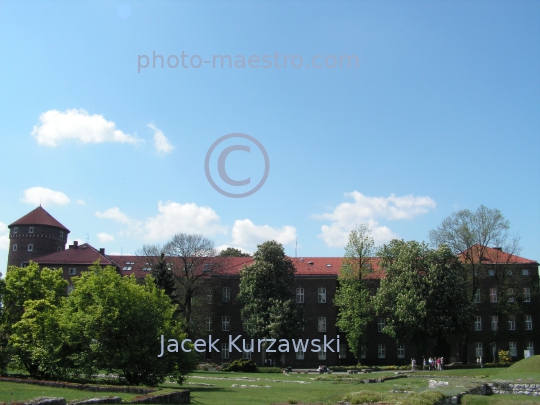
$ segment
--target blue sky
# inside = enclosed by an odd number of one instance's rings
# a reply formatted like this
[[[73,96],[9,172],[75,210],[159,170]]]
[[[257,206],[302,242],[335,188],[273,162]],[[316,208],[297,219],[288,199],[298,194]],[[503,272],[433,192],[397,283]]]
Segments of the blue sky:
[[[0,131],[4,152],[0,164],[0,261],[7,262],[7,226],[40,204],[72,231],[69,238],[105,248],[110,253],[133,253],[145,243],[164,243],[174,232],[203,233],[219,247],[234,246],[253,253],[257,244],[272,238],[283,243],[288,254],[301,256],[341,256],[350,228],[368,221],[378,244],[394,238],[427,240],[428,232],[456,210],[484,205],[501,210],[521,238],[522,256],[540,261],[540,162],[540,3],[536,1],[311,1],[75,2],[0,2]],[[244,198],[228,198],[212,188],[205,174],[204,159],[213,142],[230,133],[247,134],[260,141],[270,160],[268,179],[256,193]],[[233,193],[246,192],[260,181],[265,167],[261,151],[248,140],[236,138],[221,142],[210,158],[210,171],[217,184]],[[247,186],[229,186],[218,177],[218,156],[225,147],[245,145],[251,150],[230,152],[225,162],[226,173],[234,180],[251,179]],[[246,60],[245,67],[212,67],[215,55],[230,55],[232,61]],[[262,60],[266,54],[271,67],[247,61]],[[346,54],[352,65],[337,63]],[[184,67],[175,66],[184,52]]]

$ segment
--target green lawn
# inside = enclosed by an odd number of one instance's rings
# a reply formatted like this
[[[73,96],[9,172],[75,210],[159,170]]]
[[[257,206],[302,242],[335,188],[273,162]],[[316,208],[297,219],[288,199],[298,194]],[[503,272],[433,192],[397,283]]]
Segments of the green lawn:
[[[6,382],[0,382],[0,402],[5,402],[22,401],[41,396],[63,397],[68,401],[76,399],[80,399],[107,396],[118,396],[127,400],[129,400],[138,394],[119,393],[115,392],[109,393],[93,392],[71,389],[67,389],[48,387],[30,384],[26,384]]]

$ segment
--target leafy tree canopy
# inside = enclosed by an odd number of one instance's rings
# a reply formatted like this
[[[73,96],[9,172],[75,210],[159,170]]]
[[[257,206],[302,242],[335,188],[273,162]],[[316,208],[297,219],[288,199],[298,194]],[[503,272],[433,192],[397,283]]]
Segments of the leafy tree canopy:
[[[239,249],[233,247],[229,247],[221,251],[219,255],[223,257],[247,257],[251,256],[247,253],[244,253]]]

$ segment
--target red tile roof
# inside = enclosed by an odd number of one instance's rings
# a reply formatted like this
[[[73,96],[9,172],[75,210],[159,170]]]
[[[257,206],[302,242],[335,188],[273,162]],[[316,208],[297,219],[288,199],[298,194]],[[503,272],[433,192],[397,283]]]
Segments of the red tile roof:
[[[498,248],[484,247],[483,250],[481,245],[475,245],[470,249],[472,252],[472,256],[475,262],[479,262],[479,256],[482,255],[482,260],[481,260],[483,264],[509,264],[507,263],[516,264],[538,264],[537,261],[528,259],[502,251],[502,249]],[[461,259],[465,261],[466,252],[460,254]]]
[[[72,245],[67,249],[63,251],[57,252],[34,259],[34,261],[42,265],[67,265],[71,264],[76,265],[91,265],[98,260],[101,265],[116,265],[115,262],[106,256],[100,253],[101,252],[87,243],[77,246],[76,244]]]
[[[43,207],[40,206],[35,209],[21,218],[14,222],[8,226],[10,228],[17,225],[42,225],[53,226],[64,230],[70,232],[69,230],[47,212]]]

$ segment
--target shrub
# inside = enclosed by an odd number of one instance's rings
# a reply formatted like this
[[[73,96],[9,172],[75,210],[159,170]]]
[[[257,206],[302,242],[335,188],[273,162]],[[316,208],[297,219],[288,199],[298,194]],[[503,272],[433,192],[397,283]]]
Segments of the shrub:
[[[223,367],[221,371],[232,372],[258,372],[258,369],[256,364],[250,359],[239,359],[232,361],[227,367]]]
[[[417,393],[419,392],[412,393],[407,395],[402,402],[402,405],[435,405],[445,398],[445,395],[440,392],[436,391],[425,391]]]
[[[360,404],[377,402],[381,402],[385,400],[385,396],[379,393],[370,391],[361,391],[355,392],[349,394],[345,396],[343,400],[348,402],[351,404]]]
[[[512,361],[512,359],[509,354],[509,351],[501,350],[498,352],[499,362],[504,363],[511,363]]]
[[[283,369],[278,367],[258,367],[258,372],[261,373],[282,373],[283,371]]]

